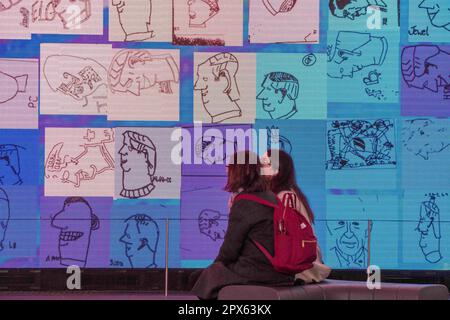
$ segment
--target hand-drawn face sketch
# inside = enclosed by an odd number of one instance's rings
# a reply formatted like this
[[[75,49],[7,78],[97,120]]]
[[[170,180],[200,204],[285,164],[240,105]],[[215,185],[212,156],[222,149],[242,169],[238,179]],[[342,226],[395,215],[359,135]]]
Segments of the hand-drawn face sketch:
[[[278,148],[288,153],[288,154],[292,154],[292,145],[289,139],[279,134],[279,128],[278,128],[274,126],[270,127],[267,127],[267,150],[268,150],[272,149],[275,144]],[[278,130],[278,133],[276,133],[276,130]]]
[[[346,121],[338,120],[332,122],[331,126],[328,130],[328,147],[329,151],[327,163],[327,170],[336,170],[360,168],[372,168],[395,167],[396,160],[394,144],[394,124],[389,120],[379,120],[374,121],[360,120],[350,120]]]
[[[367,10],[369,6],[373,6],[382,9],[386,9],[387,5],[384,0],[329,0],[329,8],[332,15],[338,18],[345,18],[353,20],[359,17],[367,14]]]
[[[403,145],[408,151],[425,160],[429,160],[432,155],[441,152],[450,146],[450,133],[448,127],[435,122],[429,119],[415,119],[411,120],[407,120],[405,125],[402,129],[402,141]]]
[[[330,235],[333,239],[334,245],[330,250],[335,254],[341,267],[350,268],[363,268],[367,266],[368,243],[368,238],[369,234],[367,221],[351,220],[339,220],[335,221],[327,221],[327,228]]]
[[[440,245],[441,237],[440,215],[440,211],[439,207],[436,203],[436,197],[431,194],[429,200],[422,202],[420,206],[420,213],[418,225],[415,230],[420,233],[420,237],[419,246],[424,256],[425,260],[431,263],[438,263],[442,258]]]
[[[127,198],[135,199],[144,197],[150,194],[155,188],[153,181],[157,166],[157,150],[152,140],[147,136],[131,131],[127,131],[123,133],[123,143],[122,147],[118,152],[120,157],[122,172],[122,190],[120,193],[121,196]]]
[[[334,47],[328,53],[328,76],[332,78],[341,78],[348,77],[352,78],[355,73],[372,66],[382,66],[388,53],[388,43],[385,37],[372,36],[370,33],[362,33],[356,32],[342,31],[338,33]]]
[[[10,218],[10,205],[8,196],[6,192],[6,191],[1,188],[0,189],[0,252],[4,250],[4,245],[3,243],[5,240],[7,230]]]
[[[74,197],[70,197],[65,200],[62,209],[51,218],[51,226],[60,230],[58,246],[59,248],[60,264],[64,266],[76,265],[82,267],[86,267],[91,242],[92,232],[100,228],[100,221],[93,211],[89,203],[84,198]]]
[[[426,90],[437,93],[441,92],[444,96],[444,100],[446,91],[449,99],[450,99],[450,52],[448,52],[435,45],[418,45],[416,46],[409,46],[404,48],[402,54],[402,76],[409,88],[413,88],[421,90]]]
[[[423,0],[419,5],[419,9],[426,9],[430,23],[434,26],[438,28],[443,28],[450,31],[450,2],[446,0]]]
[[[192,28],[206,28],[208,21],[214,18],[220,11],[219,0],[187,0],[188,5],[189,9],[189,26]]]
[[[220,53],[213,56],[197,66],[197,71],[194,89],[201,92],[202,103],[204,108],[211,117],[211,123],[220,123],[226,120],[242,116],[242,111],[238,103],[240,96],[239,86],[236,77],[239,70],[239,61],[232,53]]]
[[[0,108],[2,104],[12,100],[20,93],[25,93],[27,88],[28,75],[12,75],[5,73],[0,70],[0,86],[2,89],[0,93]]]
[[[106,101],[107,97],[104,90],[99,89],[107,89],[107,72],[105,67],[98,62],[92,59],[75,56],[61,55],[52,55],[47,57],[43,67],[43,74],[49,86],[54,92],[58,92],[80,102],[80,106],[84,108],[96,103],[96,107],[99,113],[106,107]]]
[[[228,219],[227,215],[223,215],[218,211],[211,209],[205,209],[200,212],[198,219],[198,222],[200,233],[206,236],[212,240],[215,241],[224,239],[225,235],[227,229]]]
[[[263,3],[266,9],[274,16],[280,13],[286,13],[291,11],[294,7],[297,2],[297,0],[262,0]]]
[[[299,82],[297,78],[289,73],[281,72],[272,72],[266,76],[261,86],[263,88],[256,98],[262,102],[262,108],[269,114],[272,119],[289,119],[297,113],[297,109],[296,100],[299,94]]]
[[[91,10],[92,5],[90,0],[36,0],[32,6],[32,22],[41,21],[50,21],[59,20],[64,29],[71,29],[80,28],[82,24],[90,18],[92,13]]]
[[[152,21],[152,0],[140,0],[132,2],[131,3],[123,0],[112,0],[112,5],[116,7],[120,25],[125,35],[124,41],[144,41],[155,37],[155,35],[151,25]]]
[[[22,1],[23,0],[0,0],[0,12],[5,11],[9,9],[15,5],[16,5]]]
[[[157,223],[149,216],[145,214],[136,214],[125,220],[125,226],[123,234],[119,241],[125,245],[125,254],[129,260],[130,264],[132,268],[157,268],[156,259],[160,234],[159,227]]]
[[[20,175],[21,174],[20,151],[25,149],[23,147],[15,145],[0,145],[0,185],[20,185],[23,183],[22,179]]]
[[[61,190],[63,189],[72,194],[78,189],[83,188],[91,188],[95,186],[95,181],[103,176],[107,176],[113,178],[115,164],[111,150],[114,146],[114,131],[111,129],[85,129],[84,133],[80,136],[76,136],[77,133],[70,135],[80,139],[72,141],[65,141],[63,137],[55,137],[51,136],[53,143],[46,144],[45,175],[46,182]],[[72,145],[79,140],[78,149],[75,150],[76,154],[69,154],[73,149],[65,148],[66,144]],[[89,195],[104,195],[94,192],[89,192]],[[48,133],[46,129],[46,142]],[[71,186],[68,188],[63,186],[65,185]],[[97,187],[98,191],[104,191]],[[49,194],[52,195],[62,195],[60,194]],[[53,129],[56,130],[65,130],[63,129]]]
[[[121,50],[113,59],[108,74],[108,80],[109,86],[112,92],[130,93],[136,96],[140,96],[142,91],[158,85],[161,94],[173,94],[171,83],[179,83],[179,69],[175,60],[170,54],[154,55],[146,50]]]

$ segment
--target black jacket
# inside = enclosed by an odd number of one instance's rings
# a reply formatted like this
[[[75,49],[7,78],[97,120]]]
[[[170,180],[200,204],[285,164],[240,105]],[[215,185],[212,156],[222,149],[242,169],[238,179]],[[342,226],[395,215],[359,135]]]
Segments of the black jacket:
[[[230,211],[229,222],[225,238],[218,255],[213,264],[203,271],[193,288],[192,292],[203,299],[207,299],[216,298],[219,290],[226,285],[239,284],[278,284],[291,283],[295,280],[293,277],[276,272],[269,261],[253,242],[253,240],[260,242],[273,256],[274,246],[273,209],[255,202],[244,200],[240,200],[233,203]],[[276,203],[276,198],[274,194],[270,192],[253,193],[254,195],[271,202]]]

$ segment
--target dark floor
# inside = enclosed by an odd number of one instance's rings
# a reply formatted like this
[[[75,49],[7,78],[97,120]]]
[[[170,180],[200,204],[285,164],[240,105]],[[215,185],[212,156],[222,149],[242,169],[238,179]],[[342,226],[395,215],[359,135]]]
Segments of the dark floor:
[[[33,292],[29,291],[25,292],[11,291],[6,292],[0,292],[0,300],[197,300],[197,297],[190,295],[187,293],[171,293],[166,297],[164,293],[144,292],[102,292],[94,291],[70,292],[38,292],[40,291]]]

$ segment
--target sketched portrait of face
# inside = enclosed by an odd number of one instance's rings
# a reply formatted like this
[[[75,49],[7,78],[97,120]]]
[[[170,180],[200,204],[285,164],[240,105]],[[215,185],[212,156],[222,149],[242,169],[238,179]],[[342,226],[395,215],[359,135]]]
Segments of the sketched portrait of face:
[[[132,216],[125,221],[123,234],[119,240],[125,247],[125,254],[127,257],[132,268],[153,268],[157,267],[156,262],[156,255],[159,241],[160,233],[158,225],[150,216],[143,214],[139,214]]]
[[[366,248],[368,235],[367,225],[368,224],[362,221],[350,220],[340,220],[336,221],[328,222],[328,228],[334,239],[335,244],[338,249],[346,255],[351,256],[355,256],[362,250]]]
[[[86,266],[90,246],[91,242],[92,232],[100,228],[100,221],[93,211],[89,203],[83,198],[72,197],[66,199],[62,209],[51,218],[51,226],[59,230],[59,240],[58,245],[60,257],[60,264],[67,266],[73,265]]]
[[[132,1],[118,0],[112,0],[112,5],[116,8],[119,19],[120,26],[125,34],[125,41],[142,41],[150,39],[154,37],[154,33],[151,29],[152,15],[152,0],[136,0]]]
[[[204,209],[199,213],[198,221],[200,233],[206,236],[214,241],[221,239],[223,240],[225,236],[228,221],[226,215],[221,215],[220,211],[209,209]]]
[[[450,91],[450,52],[448,52],[435,45],[418,45],[416,46],[404,47],[402,54],[402,77],[409,87],[419,89],[425,89],[432,92],[438,93],[446,88]]]
[[[440,250],[440,241],[441,237],[440,222],[440,211],[439,207],[436,203],[436,199],[433,195],[430,200],[422,202],[420,209],[420,215],[418,224],[416,230],[420,233],[420,237],[419,246],[426,260],[431,263],[435,263],[441,260],[442,256]]]
[[[445,29],[450,31],[450,2],[446,0],[424,0],[419,4],[419,8],[427,11],[427,14],[431,24],[436,27]]]
[[[205,28],[207,26],[207,22],[214,18],[218,14],[220,10],[219,4],[219,0],[187,0],[189,11],[189,27]]]

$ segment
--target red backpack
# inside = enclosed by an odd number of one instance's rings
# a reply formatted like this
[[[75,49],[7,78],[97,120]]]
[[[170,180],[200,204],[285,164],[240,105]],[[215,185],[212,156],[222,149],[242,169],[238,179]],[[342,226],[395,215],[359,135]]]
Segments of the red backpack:
[[[253,241],[271,263],[277,272],[293,275],[313,267],[313,263],[317,257],[317,239],[314,234],[313,229],[307,218],[295,209],[296,197],[291,192],[284,195],[282,202],[277,198],[277,205],[253,195],[247,194],[238,195],[233,201],[243,200],[247,200],[259,203],[266,206],[274,208],[273,220],[274,230],[274,257],[257,241]]]

